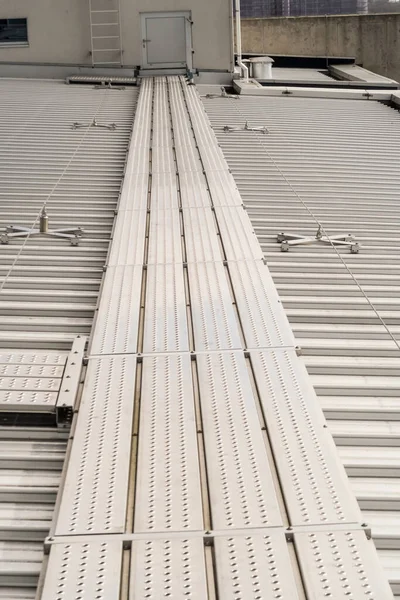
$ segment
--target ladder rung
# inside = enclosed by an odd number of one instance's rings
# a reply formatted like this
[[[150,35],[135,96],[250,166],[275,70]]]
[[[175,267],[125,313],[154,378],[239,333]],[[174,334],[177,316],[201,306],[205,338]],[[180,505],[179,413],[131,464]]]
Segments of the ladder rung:
[[[114,48],[110,49],[110,48],[108,49],[93,49],[93,53],[96,52],[119,52],[122,51],[118,48]]]
[[[119,61],[96,61],[92,63],[95,65],[121,65],[121,62]]]
[[[118,26],[119,24],[119,22],[113,22],[111,23],[92,23],[92,27],[95,26]]]
[[[118,9],[115,9],[111,10],[91,10],[91,13],[117,13],[119,12]]]
[[[119,39],[120,36],[118,35],[116,36],[92,36],[92,39]]]

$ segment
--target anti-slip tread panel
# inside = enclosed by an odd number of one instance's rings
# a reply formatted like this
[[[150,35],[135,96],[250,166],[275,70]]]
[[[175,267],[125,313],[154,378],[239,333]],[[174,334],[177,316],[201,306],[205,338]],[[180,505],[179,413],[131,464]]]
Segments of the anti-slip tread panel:
[[[367,541],[363,531],[350,531],[342,531],[297,533],[293,536],[307,595],[310,600],[318,600],[323,597],[334,600],[348,598],[378,600],[391,600],[393,596],[377,557],[376,550],[372,541]]]
[[[183,216],[187,257],[187,262],[199,263],[200,262],[215,262],[223,260],[217,229],[216,222],[211,208],[192,208],[183,208]]]
[[[160,264],[147,266],[147,278],[144,331],[143,352],[180,352],[189,350],[189,345],[183,270],[183,266],[178,264]]]
[[[135,532],[202,530],[203,525],[196,423],[190,355],[163,355],[155,358],[144,357],[143,364],[140,428],[135,513]]]
[[[232,304],[232,299],[229,288],[226,271],[222,262],[208,263],[194,263],[188,262],[189,283],[195,345],[195,350],[226,350],[242,348],[242,343],[235,313]]]
[[[133,167],[132,160],[134,158],[129,155],[125,171],[125,175],[118,205],[118,211],[127,211],[146,210],[148,202],[148,189],[149,185],[148,180],[148,169],[144,169],[142,173],[136,173],[132,171]]]
[[[219,227],[226,257],[228,261],[245,260],[262,260],[263,258],[261,247],[254,232],[247,214],[242,207],[227,207],[215,206],[215,212]]]
[[[290,347],[295,348],[295,339],[267,267],[260,261],[247,261],[229,262],[228,266],[241,323],[243,329],[247,348]]]
[[[34,354],[0,354],[0,410],[12,412],[54,411],[61,385],[65,364],[65,355],[52,355],[38,352]]]
[[[6,377],[2,376],[0,379],[0,391],[6,391],[8,390],[14,392],[22,391],[22,392],[31,390],[34,391],[57,392],[60,386],[61,380],[52,378],[40,377],[32,378],[34,377]]]
[[[149,600],[174,599],[181,600],[208,600],[206,571],[203,539],[162,539],[142,541],[134,544],[131,561],[130,594],[130,600]]]
[[[41,352],[23,352],[16,351],[12,352],[4,352],[0,353],[0,369],[5,365],[65,365],[68,354],[67,353],[59,354],[61,353]]]
[[[70,458],[56,528],[56,535],[66,535],[114,533],[122,533],[125,529],[125,523],[134,400],[136,357],[132,355],[90,359]]]
[[[214,542],[218,593],[220,600],[265,600],[269,599],[286,600],[299,600],[300,596],[297,590],[297,583],[292,573],[293,567],[284,533],[281,529],[276,530],[272,528],[265,534],[233,535],[229,537],[216,537]]]
[[[147,264],[158,264],[175,263],[182,264],[182,242],[179,212],[175,209],[161,210],[152,206],[150,221],[149,246]]]
[[[151,182],[151,211],[157,210],[174,209],[178,209],[179,205],[178,200],[178,189],[176,172],[172,173],[156,173],[152,175]]]
[[[272,446],[291,525],[312,525],[340,523],[360,523],[362,519],[359,508],[350,488],[331,435],[327,428],[325,420],[316,395],[304,366],[294,350],[278,350],[261,351],[250,351],[251,361]]]
[[[211,206],[211,201],[206,182],[202,173],[190,172],[181,172],[180,170],[179,174],[180,190],[181,202],[183,208],[206,208]]]
[[[62,378],[64,367],[63,365],[30,364],[8,363],[2,364],[0,361],[0,377],[27,378],[31,377],[44,378],[54,378],[58,379]],[[37,363],[40,359],[40,353],[37,358]]]
[[[97,319],[95,323],[93,340],[90,349],[91,355],[104,355],[128,353],[136,353],[137,347],[140,305],[140,296],[139,292],[142,282],[142,266],[118,266],[108,268],[106,272],[99,306]]]
[[[144,261],[144,247],[147,212],[145,208],[141,210],[134,210],[120,211],[117,216],[109,258],[107,264],[112,266],[142,265]]]
[[[122,560],[122,546],[120,542],[102,540],[85,543],[76,542],[55,544],[51,549],[43,591],[40,600],[82,600],[86,599],[106,600],[119,597],[120,587],[120,579]]]
[[[274,484],[248,371],[242,352],[202,354],[197,355],[197,363],[209,484],[212,519],[214,529],[252,528],[281,525],[282,521],[278,504],[274,489]]]

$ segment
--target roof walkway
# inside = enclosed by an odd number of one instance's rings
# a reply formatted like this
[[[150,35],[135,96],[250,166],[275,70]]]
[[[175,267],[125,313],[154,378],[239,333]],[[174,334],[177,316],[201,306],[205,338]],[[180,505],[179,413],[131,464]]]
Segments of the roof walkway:
[[[63,380],[54,383],[54,390],[68,399],[74,380],[77,397],[68,414],[72,427],[53,521],[45,541],[46,555],[36,597],[43,600],[124,599],[258,600],[389,599],[393,597],[374,545],[350,484],[281,301],[237,187],[195,87],[178,77],[142,80],[108,253],[97,264],[104,272],[99,290],[84,301],[90,308],[69,313],[71,318],[94,318],[82,372],[57,370]],[[67,367],[77,367],[65,341],[29,341],[28,349],[42,355],[47,343],[64,354]],[[100,134],[107,146],[120,129],[95,131],[89,114],[87,136]],[[81,246],[67,248],[76,257],[88,247],[84,233]],[[49,317],[61,318],[54,304],[65,301],[52,299]],[[12,265],[16,266],[34,240],[30,240]],[[118,90],[104,90],[107,95],[123,98]],[[93,221],[98,218],[96,203],[90,208]],[[19,590],[15,577],[8,589]],[[119,187],[116,169],[112,187]],[[66,254],[67,244],[56,241]],[[65,418],[65,412],[58,410],[57,419]]]

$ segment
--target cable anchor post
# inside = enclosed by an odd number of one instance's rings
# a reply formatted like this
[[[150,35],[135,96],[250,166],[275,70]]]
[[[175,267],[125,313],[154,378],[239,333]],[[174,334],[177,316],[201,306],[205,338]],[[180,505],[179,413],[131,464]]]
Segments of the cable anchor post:
[[[19,238],[19,239],[23,238],[28,239],[37,236],[48,236],[62,239],[66,239],[70,241],[71,245],[77,246],[84,231],[82,227],[70,227],[59,229],[49,229],[49,217],[46,208],[44,204],[38,218],[35,223],[39,222],[39,227],[28,227],[17,225],[11,225],[7,226],[5,232],[0,235],[0,243],[5,245],[9,244],[11,240]]]
[[[291,246],[295,246],[310,245],[314,243],[321,243],[329,245],[333,247],[347,247],[353,255],[360,252],[360,245],[351,234],[342,234],[330,236],[324,233],[322,226],[319,222],[318,227],[315,237],[301,235],[294,233],[279,233],[277,236],[277,242],[281,244],[281,252],[288,252]]]

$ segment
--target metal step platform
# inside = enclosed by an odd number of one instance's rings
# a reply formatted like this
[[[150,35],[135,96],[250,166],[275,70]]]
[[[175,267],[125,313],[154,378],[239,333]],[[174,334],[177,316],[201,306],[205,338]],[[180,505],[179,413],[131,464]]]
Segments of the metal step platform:
[[[37,422],[35,415],[41,415],[43,424],[61,427],[70,427],[82,368],[83,356],[87,337],[78,335],[73,344],[69,354],[30,352],[1,352],[0,357],[0,420],[2,425],[12,424],[16,422],[22,422],[26,425]]]

